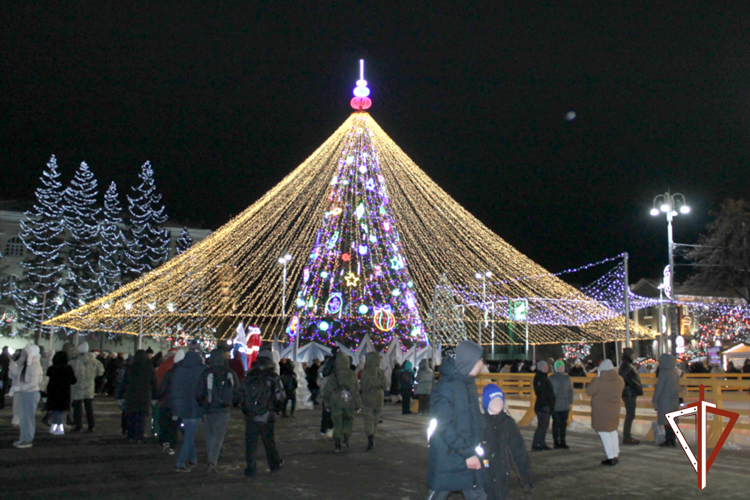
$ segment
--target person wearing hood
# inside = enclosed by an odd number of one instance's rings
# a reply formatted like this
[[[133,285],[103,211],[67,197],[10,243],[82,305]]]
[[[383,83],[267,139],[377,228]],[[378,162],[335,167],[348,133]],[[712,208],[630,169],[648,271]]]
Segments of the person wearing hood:
[[[586,371],[581,360],[577,358],[574,362],[573,367],[569,371],[569,377],[586,377],[587,375]],[[584,387],[584,383],[577,382],[573,384],[575,389],[581,389]]]
[[[657,372],[657,382],[654,390],[652,402],[654,408],[658,415],[658,424],[664,426],[665,430],[666,440],[661,446],[665,446],[676,447],[676,437],[672,428],[666,418],[665,414],[670,412],[679,410],[679,372],[675,364],[675,360],[673,356],[665,353],[660,356],[659,361],[659,366]],[[677,418],[674,422],[678,422]]]
[[[174,455],[176,446],[179,429],[179,423],[177,419],[173,419],[173,415],[170,402],[170,395],[172,379],[176,366],[185,358],[185,350],[175,349],[170,351],[164,363],[157,368],[156,372],[156,376],[158,388],[159,412],[159,428],[158,441],[162,446],[162,451],[170,455]]]
[[[199,380],[205,368],[201,356],[193,350],[189,350],[182,361],[175,364],[171,382],[169,400],[173,418],[178,418],[182,420],[183,430],[183,440],[178,455],[175,472],[189,472],[191,466],[197,465],[197,454],[194,442],[195,436],[199,428],[201,419],[203,415],[203,410],[198,401],[197,393]]]
[[[418,411],[420,415],[428,415],[429,411],[429,406],[430,396],[434,383],[434,371],[430,368],[428,359],[422,359],[419,364],[419,370],[417,374],[417,386],[416,393],[418,400]]]
[[[157,402],[157,387],[155,371],[145,351],[140,349],[135,352],[132,364],[127,367],[117,392],[117,398],[119,406],[126,412],[127,424],[127,436],[129,440],[140,444],[144,440],[145,421],[150,409]]]
[[[204,427],[208,460],[207,473],[217,473],[216,467],[227,430],[232,406],[240,399],[240,383],[234,371],[229,368],[224,349],[215,349],[211,351],[207,370],[203,371],[198,382],[197,397],[204,411]]]
[[[329,377],[322,394],[322,398],[326,406],[331,408],[333,423],[333,433],[335,444],[335,452],[341,452],[342,442],[345,447],[349,448],[349,440],[352,430],[355,412],[361,411],[362,405],[359,383],[351,367],[351,357],[340,352],[335,357],[335,369]]]
[[[622,399],[625,406],[626,414],[624,422],[623,441],[623,445],[639,445],[640,441],[632,437],[632,424],[635,418],[638,397],[644,394],[639,375],[633,364],[634,349],[627,347],[623,350],[622,361],[619,368],[619,375],[623,378],[625,385],[622,394]]]
[[[40,399],[40,387],[44,374],[40,362],[40,351],[38,346],[29,343],[23,350],[23,354],[18,359],[9,365],[9,373],[14,382],[14,402],[18,397],[18,416],[20,431],[20,439],[12,444],[17,448],[31,448],[35,434],[35,412]]]
[[[555,371],[549,378],[555,397],[554,412],[552,413],[553,425],[553,432],[554,448],[568,449],[566,442],[566,432],[569,414],[572,405],[574,392],[572,383],[570,377],[565,372],[565,363],[559,360],[554,363]]]
[[[360,387],[362,395],[362,403],[365,433],[368,438],[368,445],[365,451],[371,451],[374,447],[374,439],[377,434],[377,426],[383,405],[385,391],[389,390],[389,382],[384,371],[381,367],[381,355],[376,352],[368,352],[365,357],[365,364],[360,383]]]
[[[249,480],[257,476],[257,468],[256,455],[259,438],[263,442],[270,471],[273,474],[282,468],[284,463],[280,456],[275,441],[275,415],[280,411],[285,395],[279,375],[275,371],[275,367],[272,358],[259,356],[247,374],[243,382],[242,409],[245,419],[245,441],[246,463],[245,475]]]
[[[93,405],[93,401],[95,390],[95,378],[104,374],[104,367],[101,362],[97,360],[93,353],[89,352],[88,342],[83,342],[77,348],[69,343],[63,347],[76,376],[77,382],[72,388],[71,392],[74,421],[74,427],[71,432],[80,432],[82,428],[82,412],[85,407],[88,428],[88,432],[93,432],[95,428],[95,419]]]
[[[400,392],[402,404],[402,414],[407,415],[412,413],[410,409],[411,405],[411,401],[414,382],[414,372],[412,363],[410,361],[406,361],[400,371],[399,376]]]
[[[621,398],[622,392],[625,386],[625,382],[619,374],[609,359],[605,359],[598,367],[598,375],[587,385],[586,392],[591,398],[591,424],[593,429],[599,433],[606,453],[607,458],[601,462],[602,465],[615,466],[619,461],[619,443],[618,430],[620,414]]]
[[[52,415],[52,425],[49,433],[56,435],[64,435],[63,414],[69,410],[71,402],[71,386],[77,382],[73,368],[68,363],[67,353],[64,351],[59,351],[53,357],[52,364],[47,371],[47,376],[49,380],[47,387],[47,409]]]
[[[550,416],[554,411],[556,401],[554,390],[548,376],[549,367],[546,361],[540,360],[536,365],[535,375],[533,381],[534,390],[536,398],[534,409],[537,417],[537,428],[534,434],[532,445],[532,449],[536,451],[542,451],[551,449],[546,443],[546,434],[549,427]]]
[[[507,500],[509,496],[508,492],[511,470],[514,463],[525,492],[532,490],[531,471],[528,456],[520,429],[512,417],[504,411],[505,403],[505,394],[496,384],[490,383],[484,387],[482,398],[485,410],[482,448],[484,449],[484,462],[487,484],[485,488],[488,500]]]
[[[431,419],[428,430],[428,458],[427,485],[430,489],[428,500],[445,500],[454,491],[462,491],[466,500],[483,500],[487,498],[484,488],[485,480],[481,460],[484,454],[481,444],[483,439],[481,416],[477,389],[474,377],[480,372],[483,366],[483,349],[479,344],[464,340],[457,345],[454,358],[445,359],[440,368],[441,378],[434,386],[431,396],[430,415]]]

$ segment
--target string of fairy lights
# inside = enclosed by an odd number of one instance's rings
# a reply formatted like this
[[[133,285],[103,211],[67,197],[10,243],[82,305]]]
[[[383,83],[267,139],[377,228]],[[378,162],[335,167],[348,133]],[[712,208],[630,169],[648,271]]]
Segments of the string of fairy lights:
[[[430,337],[425,321],[438,280],[445,273],[455,293],[466,306],[462,316],[466,325],[476,325],[485,309],[476,306],[481,288],[474,276],[477,270],[489,270],[496,279],[486,283],[486,295],[501,300],[520,297],[529,299],[530,318],[529,343],[536,344],[624,339],[624,319],[543,269],[491,231],[435,184],[387,135],[367,112],[355,112],[302,164],[246,210],[197,245],[136,280],[102,298],[45,322],[49,325],[84,330],[130,334],[163,335],[182,330],[196,336],[232,337],[239,323],[259,326],[265,339],[289,340],[294,334],[328,343],[343,338],[357,342],[368,332],[376,345],[385,345],[396,335],[423,346]],[[498,332],[498,342],[519,343],[519,338]],[[286,281],[278,259],[284,254],[292,257],[285,265]],[[467,336],[476,340],[476,327],[466,326]],[[508,323],[499,313],[492,321]]]

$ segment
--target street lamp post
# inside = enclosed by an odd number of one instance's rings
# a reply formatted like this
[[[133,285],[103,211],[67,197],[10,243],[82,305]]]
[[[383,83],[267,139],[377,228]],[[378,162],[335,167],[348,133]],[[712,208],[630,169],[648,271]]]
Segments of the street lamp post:
[[[281,306],[282,328],[284,327],[286,320],[286,293],[287,271],[287,264],[291,261],[292,257],[290,254],[286,254],[278,259],[279,264],[283,265],[282,284]],[[297,361],[298,336],[295,333],[294,356],[294,361]],[[274,341],[278,342],[278,329],[276,329],[274,335]]]
[[[486,300],[486,279],[492,277],[492,272],[487,271],[483,273],[476,273],[475,276],[478,280],[482,280],[482,304],[483,318],[480,318],[478,329],[478,342],[481,347],[482,343],[482,322],[487,323]]]
[[[689,214],[690,208],[686,202],[684,194],[667,192],[656,196],[653,201],[653,207],[649,213],[653,216],[658,216],[662,213],[665,214],[668,225],[668,247],[669,271],[669,280],[666,292],[667,298],[671,300],[674,293],[674,276],[675,272],[674,263],[674,250],[672,219],[680,214]],[[668,307],[670,331],[670,339],[672,342],[672,356],[676,355],[676,346],[675,344],[676,332],[671,331],[671,316],[674,312],[672,307]]]

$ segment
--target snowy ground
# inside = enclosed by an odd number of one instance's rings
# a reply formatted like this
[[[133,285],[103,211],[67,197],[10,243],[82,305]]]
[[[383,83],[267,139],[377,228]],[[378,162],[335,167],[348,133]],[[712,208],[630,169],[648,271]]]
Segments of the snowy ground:
[[[10,405],[0,412],[0,498],[97,498],[180,499],[249,498],[262,500],[335,499],[347,500],[368,499],[408,500],[427,498],[427,490],[424,484],[426,466],[425,417],[400,415],[400,406],[387,405],[376,452],[365,454],[366,439],[363,434],[361,417],[357,418],[351,451],[337,455],[333,454],[333,441],[319,438],[319,410],[298,412],[298,418],[279,420],[276,439],[286,463],[284,469],[273,477],[265,471],[251,483],[244,479],[244,427],[240,412],[233,413],[218,475],[206,475],[205,470],[205,449],[202,432],[198,434],[199,465],[187,474],[174,473],[175,458],[164,455],[156,443],[128,445],[119,433],[119,412],[111,399],[96,399],[97,433],[54,437],[47,434],[47,428],[40,422],[34,449],[16,450],[11,445],[18,432],[10,426]],[[679,449],[661,449],[650,444],[622,448],[619,466],[603,467],[599,463],[604,457],[598,437],[588,433],[569,433],[570,450],[532,453],[535,490],[526,496],[517,484],[512,484],[511,497],[534,499],[563,498],[586,499],[617,498],[744,498],[750,483],[750,451],[723,450],[708,475],[708,488],[701,493],[696,487],[696,476],[685,455]],[[533,429],[527,427],[522,432],[529,446]],[[450,500],[460,499],[462,495],[453,495]]]

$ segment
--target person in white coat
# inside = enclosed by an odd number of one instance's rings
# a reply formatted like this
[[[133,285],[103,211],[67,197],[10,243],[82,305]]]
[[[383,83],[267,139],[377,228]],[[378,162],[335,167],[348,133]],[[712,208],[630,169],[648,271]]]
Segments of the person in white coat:
[[[18,411],[20,434],[20,439],[12,444],[17,448],[32,448],[35,431],[35,412],[40,399],[40,387],[44,374],[40,362],[40,351],[38,346],[30,344],[24,348],[24,356],[11,363],[9,369],[15,390],[14,398],[19,398]]]

